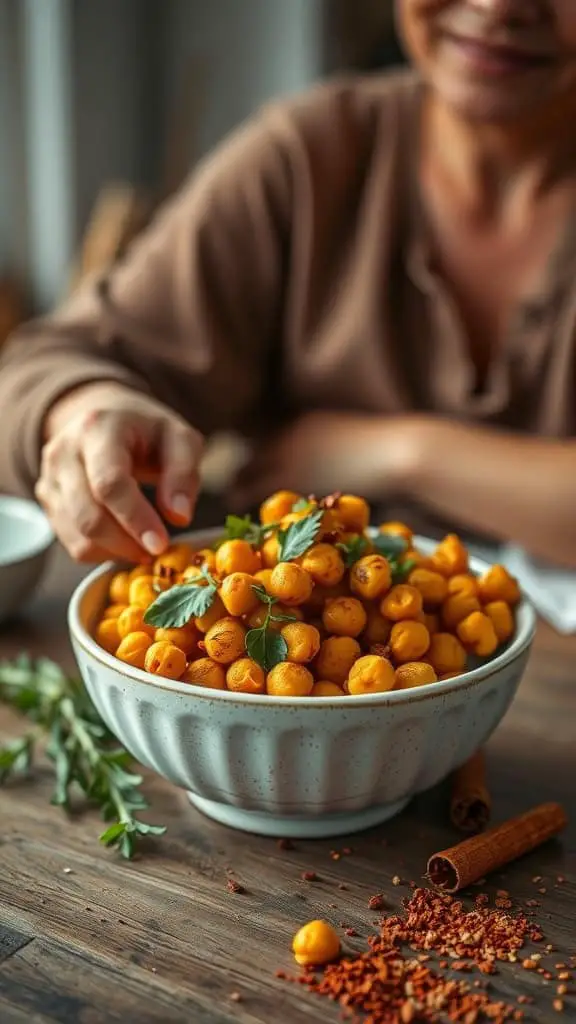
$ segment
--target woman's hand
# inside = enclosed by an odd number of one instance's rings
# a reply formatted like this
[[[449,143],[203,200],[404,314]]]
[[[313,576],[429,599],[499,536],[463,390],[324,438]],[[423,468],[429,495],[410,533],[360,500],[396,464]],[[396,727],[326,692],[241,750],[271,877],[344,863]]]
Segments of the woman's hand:
[[[184,526],[190,523],[197,495],[199,466],[203,445],[202,437],[176,414],[152,398],[115,383],[99,383],[83,386],[66,396],[54,405],[47,418],[40,476],[36,488],[36,496],[46,510],[60,540],[74,558],[80,561],[100,561],[110,557],[134,561],[145,561],[162,552],[168,544],[167,530],[159,514],[142,494],[138,483],[156,484],[159,507],[165,519],[175,525]]]
[[[272,441],[257,449],[252,459],[240,473],[232,493],[232,503],[239,509],[248,509],[276,490],[289,488],[305,495],[312,493],[326,495],[337,490],[360,494],[376,502],[401,490],[410,458],[409,432],[403,432],[404,419],[354,414],[318,412],[304,415]]]

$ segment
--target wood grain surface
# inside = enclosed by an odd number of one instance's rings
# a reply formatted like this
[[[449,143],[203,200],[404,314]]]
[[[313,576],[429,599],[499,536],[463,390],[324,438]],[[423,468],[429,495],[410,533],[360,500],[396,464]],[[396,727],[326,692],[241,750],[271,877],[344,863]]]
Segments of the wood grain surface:
[[[374,926],[374,912],[368,909],[369,896],[382,891],[390,909],[398,908],[411,880],[420,881],[429,855],[457,838],[447,823],[447,798],[443,787],[416,800],[402,816],[377,830],[340,841],[297,842],[293,850],[282,850],[277,842],[231,831],[208,821],[190,807],[184,794],[147,772],[146,787],[152,806],[149,819],[169,824],[168,836],[147,845],[137,861],[126,863],[97,845],[100,822],[95,814],[80,810],[69,820],[49,804],[51,785],[49,768],[40,766],[30,779],[0,789],[0,1024],[111,1024],[118,1021],[145,1024],[297,1024],[339,1021],[339,1009],[275,977],[276,969],[293,970],[289,949],[292,935],[301,923],[317,916],[357,929],[359,937],[345,940],[350,949],[362,949]],[[572,816],[563,840],[552,843],[490,880],[485,891],[505,887],[516,901],[539,900],[535,914],[555,948],[552,965],[576,952],[576,638],[561,638],[541,625],[530,665],[516,702],[488,747],[488,761],[496,821],[515,814],[542,800],[561,800]],[[21,650],[52,656],[68,669],[74,668],[64,621],[67,599],[81,572],[58,551],[44,588],[24,617],[0,630],[0,657],[9,657]],[[525,1008],[527,1021],[576,1020],[576,996],[566,997],[564,1016],[551,1009],[556,986],[512,963],[495,976],[494,990],[513,1000],[523,993],[536,996],[536,1004]],[[18,735],[22,721],[0,709],[0,735]],[[225,890],[228,877],[235,877],[247,890],[238,896]],[[319,880],[307,883],[301,876],[304,871],[316,871]],[[349,846],[353,852],[334,860],[331,854]],[[393,876],[399,875],[405,884],[393,886]]]

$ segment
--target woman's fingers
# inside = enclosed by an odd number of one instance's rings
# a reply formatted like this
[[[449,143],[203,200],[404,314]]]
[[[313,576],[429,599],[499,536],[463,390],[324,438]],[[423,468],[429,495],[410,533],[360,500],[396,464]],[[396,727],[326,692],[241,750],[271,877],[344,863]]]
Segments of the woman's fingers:
[[[203,440],[200,434],[175,418],[165,420],[162,427],[160,458],[161,468],[157,488],[157,497],[159,505],[168,521],[178,526],[188,525],[191,520],[197,499],[199,482],[199,469],[203,448]]]

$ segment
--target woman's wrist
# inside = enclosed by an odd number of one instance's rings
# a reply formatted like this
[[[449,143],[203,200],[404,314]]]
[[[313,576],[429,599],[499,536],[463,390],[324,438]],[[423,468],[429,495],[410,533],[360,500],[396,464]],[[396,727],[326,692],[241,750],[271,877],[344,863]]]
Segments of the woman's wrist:
[[[81,384],[66,392],[57,399],[47,411],[44,419],[43,436],[44,443],[49,440],[64,427],[80,412],[94,406],[102,404],[113,395],[123,394],[132,390],[122,383],[111,380],[106,381],[93,381]]]

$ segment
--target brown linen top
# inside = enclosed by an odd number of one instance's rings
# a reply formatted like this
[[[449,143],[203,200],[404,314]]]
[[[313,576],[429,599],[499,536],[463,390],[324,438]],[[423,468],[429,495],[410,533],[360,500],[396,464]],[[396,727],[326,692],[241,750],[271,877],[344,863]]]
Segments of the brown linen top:
[[[82,382],[110,377],[153,392],[207,434],[220,429],[249,429],[314,407],[388,414],[422,411],[558,437],[575,435],[576,230],[569,224],[566,243],[552,264],[541,294],[534,295],[494,357],[484,389],[478,393],[464,333],[450,297],[432,270],[430,242],[420,207],[417,180],[418,115],[422,88],[413,72],[341,80],[319,86],[302,97],[274,104],[241,130],[201,167],[106,279],[86,286],[54,315],[22,328],[0,359],[0,404],[5,439],[0,452],[0,489],[30,489],[36,477],[42,420],[48,407],[61,393]]]

